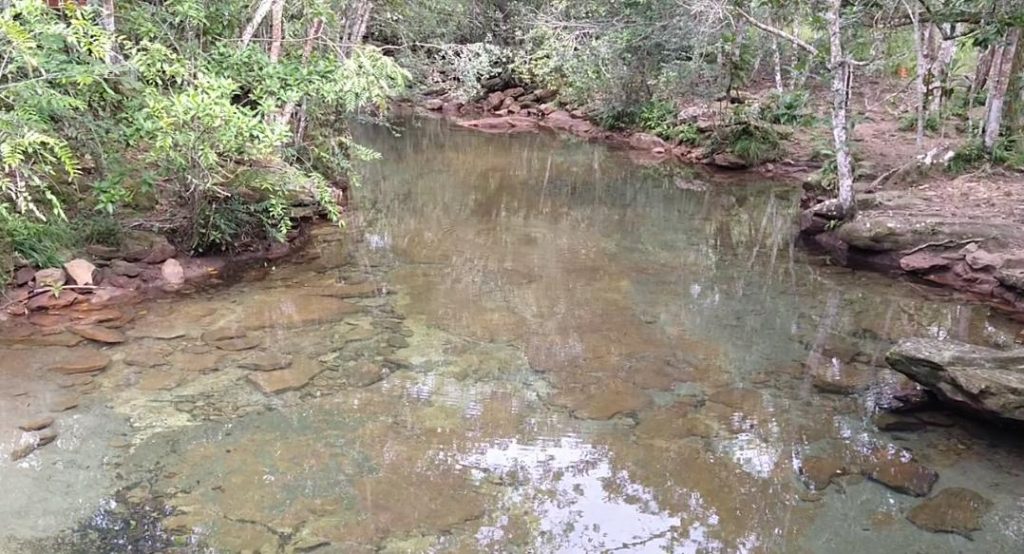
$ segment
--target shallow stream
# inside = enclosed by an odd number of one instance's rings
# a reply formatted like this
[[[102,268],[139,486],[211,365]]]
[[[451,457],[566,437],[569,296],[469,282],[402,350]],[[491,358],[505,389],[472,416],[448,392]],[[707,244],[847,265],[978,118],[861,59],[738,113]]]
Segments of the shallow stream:
[[[792,246],[798,190],[752,177],[724,179],[686,169],[649,166],[602,147],[543,135],[505,137],[463,131],[427,120],[396,130],[360,126],[357,138],[383,153],[383,161],[365,166],[356,210],[345,228],[318,227],[308,251],[233,285],[115,311],[98,324],[123,330],[129,340],[112,346],[77,344],[58,328],[7,333],[0,355],[0,553],[173,552],[534,552],[1024,553],[1024,440],[939,410],[891,417],[880,431],[878,411],[896,406],[914,387],[885,367],[884,352],[900,337],[926,336],[1008,347],[1021,327],[988,311],[912,284],[829,266]],[[933,491],[965,486],[985,498],[978,531],[930,533],[905,517],[924,499],[899,492],[862,469],[880,456],[910,473],[938,472]],[[55,417],[56,441],[15,462],[8,459],[23,438],[17,424],[43,414]],[[113,362],[95,377],[48,371],[57,359],[81,357],[100,348]]]

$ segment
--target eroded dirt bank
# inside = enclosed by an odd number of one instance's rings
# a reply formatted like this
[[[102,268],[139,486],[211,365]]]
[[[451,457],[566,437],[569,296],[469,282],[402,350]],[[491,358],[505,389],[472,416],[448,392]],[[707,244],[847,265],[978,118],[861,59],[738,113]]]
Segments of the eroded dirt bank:
[[[974,299],[994,305],[1010,313],[1019,321],[1024,318],[1024,178],[1014,175],[990,175],[955,178],[938,177],[917,185],[862,194],[858,202],[858,214],[854,220],[841,225],[830,222],[826,214],[814,207],[804,211],[801,223],[801,233],[807,244],[825,249],[838,262],[846,265],[867,267],[913,278],[970,295]]]

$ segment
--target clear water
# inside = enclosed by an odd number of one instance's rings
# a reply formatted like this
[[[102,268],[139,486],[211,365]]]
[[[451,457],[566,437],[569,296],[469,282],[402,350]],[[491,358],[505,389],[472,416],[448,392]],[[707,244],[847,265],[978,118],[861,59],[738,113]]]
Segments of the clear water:
[[[489,137],[426,121],[393,132],[379,127],[358,128],[358,138],[380,150],[385,161],[365,167],[358,209],[344,230],[319,228],[307,253],[235,285],[123,309],[129,341],[103,349],[114,361],[90,382],[72,380],[44,369],[64,349],[11,342],[0,354],[6,385],[0,393],[0,552],[871,552],[1024,552],[1024,445],[1015,435],[941,413],[931,416],[944,425],[898,433],[878,431],[872,418],[906,382],[884,368],[884,352],[900,336],[935,336],[1006,347],[1021,328],[986,309],[879,276],[830,267],[792,247],[796,191],[751,177],[722,179],[687,170],[646,166],[602,147],[545,136]],[[993,502],[972,537],[923,531],[904,518],[921,501],[855,475],[838,478],[824,492],[810,492],[799,475],[805,459],[817,455],[850,463],[876,448],[901,448],[941,475],[934,488],[969,487]],[[72,393],[79,406],[56,414],[57,441],[16,462],[6,459],[22,438],[14,426]],[[267,395],[254,385],[248,364],[268,353],[288,356],[293,390]],[[251,350],[224,350],[207,344],[203,332],[238,328]],[[387,293],[342,299],[369,282]]]

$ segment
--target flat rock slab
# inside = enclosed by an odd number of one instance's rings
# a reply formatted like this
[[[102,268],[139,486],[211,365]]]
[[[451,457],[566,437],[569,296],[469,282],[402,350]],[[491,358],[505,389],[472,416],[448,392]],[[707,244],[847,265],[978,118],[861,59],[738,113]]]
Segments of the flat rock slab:
[[[919,528],[936,533],[955,533],[971,539],[970,533],[981,529],[981,520],[992,507],[992,502],[976,492],[968,489],[955,487],[943,490],[910,510],[906,518]]]
[[[240,309],[236,319],[237,325],[248,330],[271,328],[292,328],[340,321],[351,315],[361,311],[361,307],[337,298],[311,295],[295,295],[293,291],[283,295],[267,293],[252,295]]]
[[[366,282],[359,284],[342,284],[325,287],[317,292],[318,295],[344,299],[349,298],[365,298],[377,296],[389,293],[387,287],[370,282]]]
[[[557,394],[553,399],[553,403],[566,407],[575,418],[593,420],[608,420],[618,415],[624,415],[638,412],[648,407],[651,403],[651,397],[632,385],[620,383],[613,383],[597,390],[562,393]]]
[[[23,422],[17,426],[18,428],[24,431],[38,431],[50,427],[54,422],[54,418],[50,416],[39,416]]]
[[[83,326],[72,326],[69,330],[73,333],[91,341],[109,344],[115,344],[124,342],[128,339],[125,334],[117,330],[99,326],[87,325]]]
[[[79,395],[75,394],[69,394],[71,395],[66,395],[56,398],[50,402],[48,407],[51,412],[58,413],[70,410],[74,408],[78,407],[81,399]]]
[[[990,416],[1024,422],[1024,349],[998,350],[950,341],[914,338],[903,340],[886,355],[887,362],[894,369],[931,390],[943,401],[960,408]]]
[[[249,350],[260,346],[263,342],[259,337],[243,336],[237,338],[227,339],[213,342],[210,344],[220,350],[233,351],[240,351]]]
[[[305,386],[325,369],[317,362],[306,359],[299,359],[290,368],[272,371],[248,373],[247,378],[261,391],[266,394],[276,394],[299,389]]]
[[[110,357],[103,353],[89,348],[73,348],[67,350],[64,356],[49,365],[48,369],[62,374],[69,375],[85,373],[91,373],[105,369],[110,364]]]
[[[271,371],[284,369],[292,364],[292,357],[288,355],[275,353],[258,353],[238,363],[239,368],[256,371]]]
[[[210,343],[224,340],[235,339],[243,337],[247,334],[245,330],[237,327],[220,327],[202,333],[201,337],[204,342]]]

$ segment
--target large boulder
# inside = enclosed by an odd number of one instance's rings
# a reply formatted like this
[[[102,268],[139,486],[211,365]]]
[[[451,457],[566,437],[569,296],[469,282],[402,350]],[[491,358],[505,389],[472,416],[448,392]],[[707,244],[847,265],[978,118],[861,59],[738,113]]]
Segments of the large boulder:
[[[1024,349],[1000,350],[954,342],[929,339],[904,339],[887,354],[887,361],[891,367],[930,389],[943,401],[978,414],[1024,422]]]

